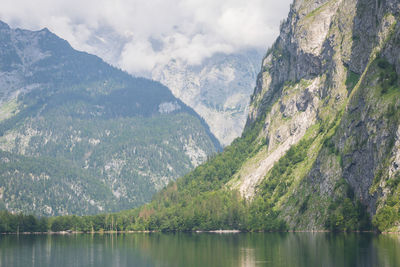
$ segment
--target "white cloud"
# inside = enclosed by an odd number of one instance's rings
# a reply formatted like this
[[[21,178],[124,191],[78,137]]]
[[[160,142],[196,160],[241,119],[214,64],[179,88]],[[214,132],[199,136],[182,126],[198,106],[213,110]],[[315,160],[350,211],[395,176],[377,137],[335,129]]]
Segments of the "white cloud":
[[[2,0],[0,12],[0,19],[14,27],[18,27],[36,30],[46,27],[56,34],[70,42],[74,48],[96,54],[113,64],[135,74],[142,74],[151,70],[156,64],[163,64],[174,58],[186,61],[190,64],[199,64],[204,58],[212,56],[216,52],[230,53],[247,48],[265,48],[272,43],[278,33],[279,22],[287,16],[291,0],[170,0],[67,0]]]

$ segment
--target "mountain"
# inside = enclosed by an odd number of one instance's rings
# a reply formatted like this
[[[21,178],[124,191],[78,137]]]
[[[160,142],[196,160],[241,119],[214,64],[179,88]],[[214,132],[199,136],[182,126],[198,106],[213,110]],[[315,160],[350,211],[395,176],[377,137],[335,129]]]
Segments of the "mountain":
[[[12,212],[30,212],[40,215],[90,214],[132,208],[151,200],[152,195],[171,181],[185,174],[220,149],[219,143],[201,117],[171,93],[169,89],[157,82],[142,78],[133,77],[124,72],[109,65],[96,56],[74,50],[68,43],[47,30],[35,31],[12,29],[4,22],[0,23],[0,205]]]
[[[381,230],[389,230],[393,227],[397,228],[399,221],[399,167],[400,91],[398,75],[400,71],[399,51],[400,29],[398,24],[400,7],[398,1],[381,1],[360,0],[356,1],[294,1],[288,18],[282,25],[281,34],[263,62],[263,68],[257,81],[258,86],[252,97],[248,126],[261,119],[264,126],[260,134],[268,145],[263,153],[263,159],[257,162],[248,161],[242,169],[237,186],[245,196],[261,195],[270,199],[290,228],[301,229],[320,229],[326,227],[348,226],[351,222],[350,214],[365,208],[374,225]],[[246,174],[245,168],[255,163],[259,165],[256,170]],[[297,159],[291,155],[290,151],[302,151],[304,157]],[[270,162],[276,162],[272,167]]]
[[[288,18],[282,22],[279,36],[264,58],[251,99],[248,118],[243,134],[222,152],[164,189],[156,195],[151,203],[132,212],[132,228],[141,229],[180,230],[218,229],[273,230],[361,230],[400,231],[400,3],[396,0],[295,0],[291,6]]]
[[[248,112],[249,98],[254,89],[256,77],[258,72],[263,53],[255,49],[250,49],[243,51],[231,54],[218,53],[209,58],[205,59],[201,64],[193,66],[186,63],[181,60],[171,60],[168,64],[156,66],[152,71],[151,75],[153,79],[158,81],[170,88],[175,97],[179,98],[186,104],[191,107],[204,118],[213,134],[217,137],[220,143],[225,146],[230,144],[235,138],[239,137],[243,130]]]

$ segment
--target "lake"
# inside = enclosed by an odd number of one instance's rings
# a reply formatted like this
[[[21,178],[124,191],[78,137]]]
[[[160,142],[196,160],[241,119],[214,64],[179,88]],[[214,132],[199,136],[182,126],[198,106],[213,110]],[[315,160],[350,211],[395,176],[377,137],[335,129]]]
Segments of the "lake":
[[[205,233],[179,233],[173,234],[151,233],[136,233],[132,234],[81,234],[59,235],[0,235],[0,266],[4,267],[53,266],[51,267],[92,266],[100,267],[107,266],[221,266],[391,266],[400,266],[400,235],[378,235],[371,233],[352,233],[348,234],[340,233],[235,233],[227,234]]]

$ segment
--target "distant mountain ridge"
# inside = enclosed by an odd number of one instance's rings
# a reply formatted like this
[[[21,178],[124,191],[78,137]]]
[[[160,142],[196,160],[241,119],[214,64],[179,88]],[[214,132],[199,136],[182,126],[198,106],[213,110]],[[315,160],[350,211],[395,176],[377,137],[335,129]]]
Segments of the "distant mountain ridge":
[[[96,56],[74,50],[68,43],[45,29],[38,31],[11,29],[5,22],[0,22],[0,157],[2,164],[0,171],[0,205],[11,211],[33,212],[40,215],[83,214],[117,210],[131,208],[150,200],[152,195],[170,181],[186,173],[220,149],[219,142],[213,135],[204,121],[197,113],[171,94],[169,89],[157,82],[142,78],[136,78],[109,65]]]
[[[248,113],[249,101],[250,95],[254,92],[255,83],[261,60],[264,54],[263,52],[256,49],[249,49],[229,54],[217,53],[209,58],[204,59],[202,63],[198,65],[192,66],[180,60],[172,60],[166,64],[157,66],[152,70],[151,77],[156,80],[169,87],[175,96],[194,109],[197,113],[201,115],[210,126],[211,130],[223,146],[229,145],[236,138],[240,136],[243,130]]]

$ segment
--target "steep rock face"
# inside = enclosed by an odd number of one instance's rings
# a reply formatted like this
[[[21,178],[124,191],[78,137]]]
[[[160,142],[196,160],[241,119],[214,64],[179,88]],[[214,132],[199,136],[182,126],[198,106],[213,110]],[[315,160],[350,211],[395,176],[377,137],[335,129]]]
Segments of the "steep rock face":
[[[167,88],[159,83],[141,78],[135,78],[103,62],[100,58],[74,50],[67,42],[57,37],[46,29],[35,32],[18,29],[10,29],[6,23],[0,23],[0,143],[1,164],[0,173],[0,205],[14,212],[23,211],[46,215],[81,214],[127,209],[147,202],[156,191],[204,161],[219,149],[219,143],[210,132],[204,120],[181,101],[173,96]]]
[[[252,92],[255,85],[255,80],[259,67],[262,56],[262,52],[255,50],[250,50],[228,55],[224,54],[217,54],[205,60],[202,64],[195,66],[191,66],[179,60],[174,60],[165,65],[157,66],[152,72],[152,78],[169,87],[174,95],[192,108],[205,119],[214,135],[217,137],[221,144],[225,146],[230,144],[232,140],[239,136],[243,130],[247,115],[249,102],[248,99]]]
[[[254,195],[255,186],[261,181],[276,161],[280,159],[291,146],[299,142],[311,126],[317,123],[322,107],[332,94],[338,94],[333,97],[334,105],[343,105],[346,92],[344,87],[330,81],[334,79],[340,80],[345,74],[343,69],[337,70],[337,77],[328,77],[327,73],[336,68],[336,61],[341,60],[333,57],[331,39],[328,35],[334,14],[338,11],[339,1],[324,1],[317,5],[311,1],[295,1],[291,8],[287,21],[282,24],[281,33],[276,42],[267,54],[263,61],[262,70],[258,76],[256,89],[251,99],[250,110],[247,124],[250,125],[259,119],[264,120],[264,127],[262,135],[268,145],[265,149],[260,152],[266,154],[260,158],[266,158],[261,162],[256,162],[258,172],[246,171],[240,173],[241,180],[238,184],[241,192],[248,197]],[[249,164],[254,165],[254,161]],[[252,183],[248,184],[249,179]]]
[[[378,228],[387,230],[399,226],[398,149],[398,138],[400,93],[398,75],[400,71],[399,20],[400,5],[398,1],[342,0],[325,1],[293,1],[288,18],[282,25],[280,35],[263,60],[262,69],[258,76],[256,88],[252,96],[246,128],[251,128],[254,123],[262,121],[264,126],[259,136],[260,144],[265,144],[254,157],[248,159],[229,184],[233,188],[237,188],[247,199],[261,196],[273,203],[274,209],[281,211],[280,215],[292,229],[321,229],[329,226],[334,219],[331,214],[339,215],[344,199],[351,199],[353,205],[363,205]],[[292,161],[288,152],[291,147],[304,152],[306,157],[299,161]],[[283,166],[281,162],[289,162],[291,166]]]

